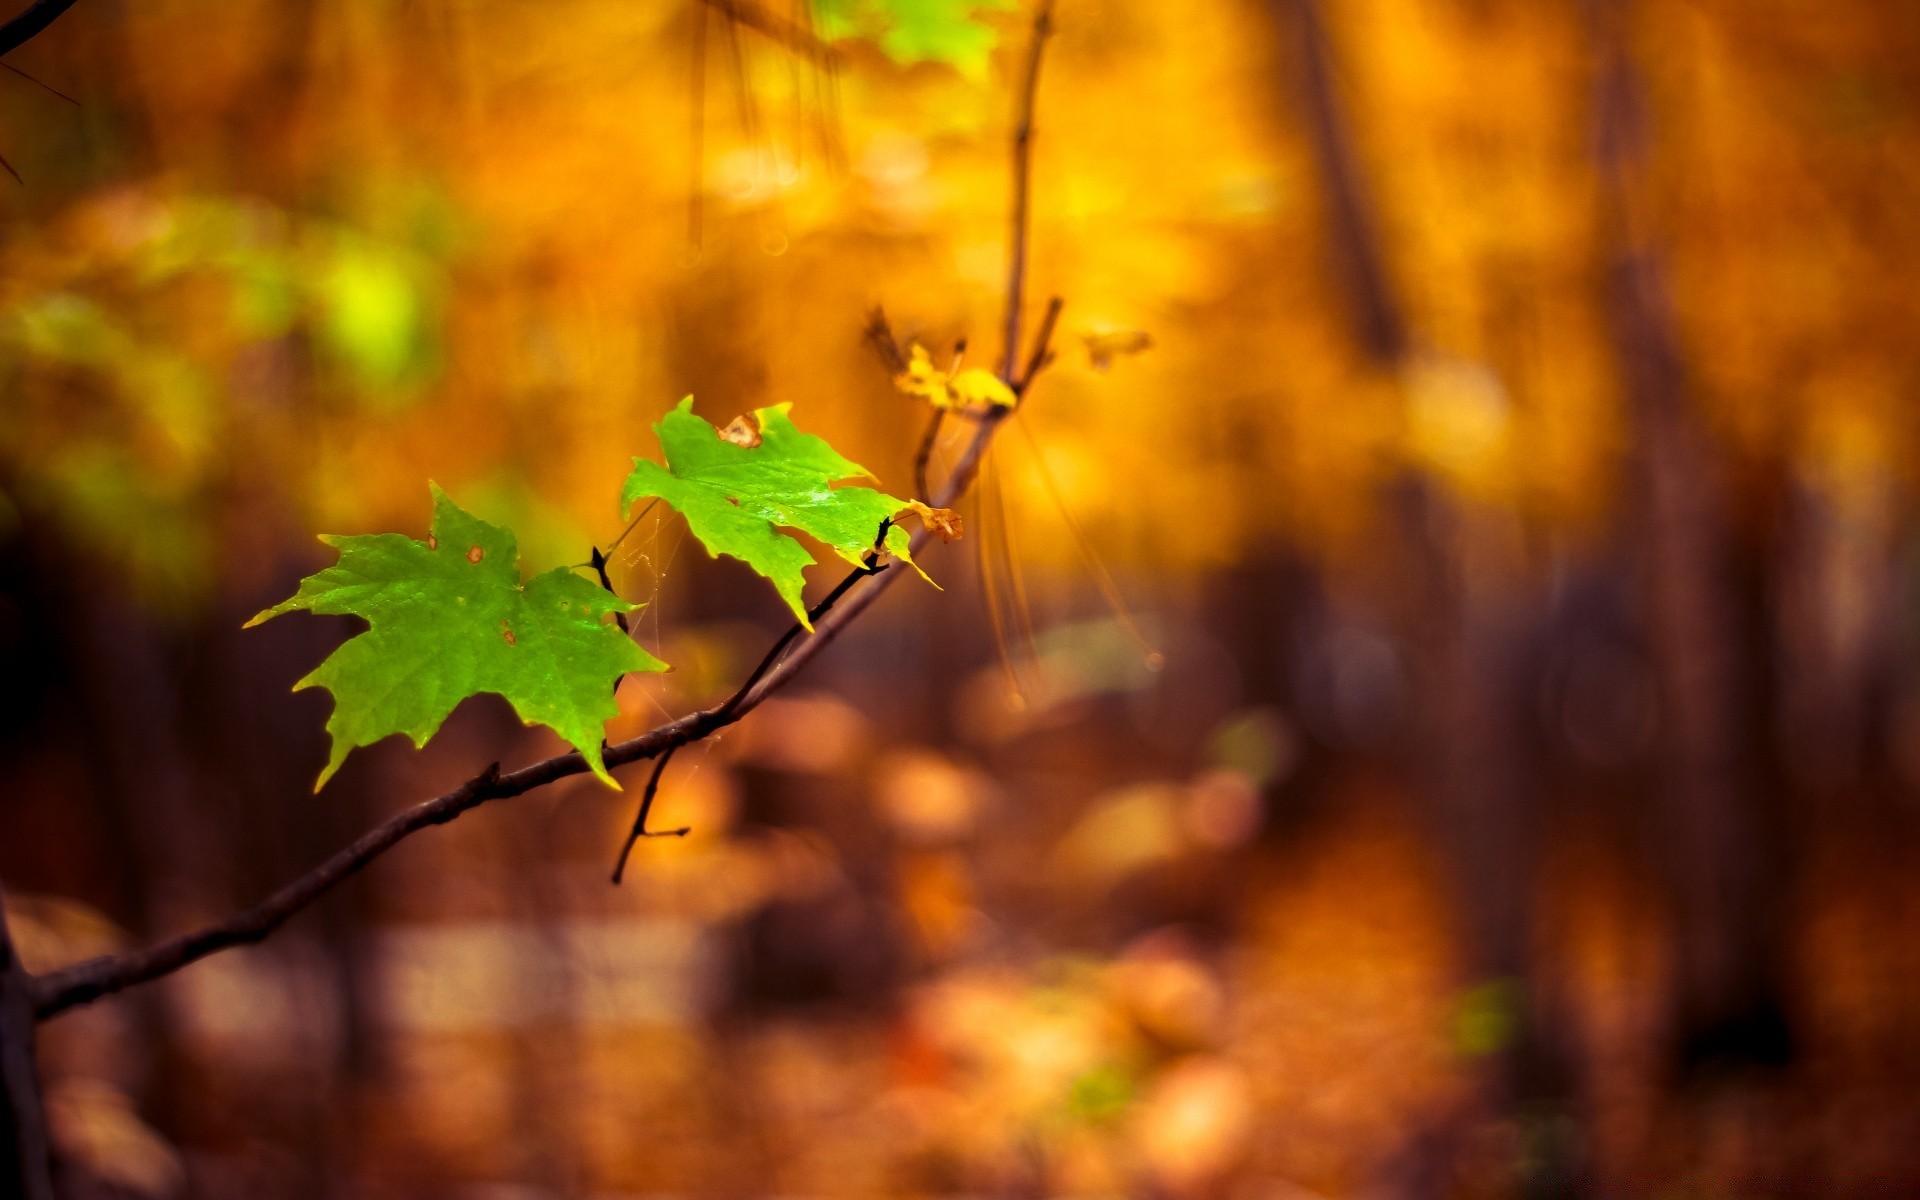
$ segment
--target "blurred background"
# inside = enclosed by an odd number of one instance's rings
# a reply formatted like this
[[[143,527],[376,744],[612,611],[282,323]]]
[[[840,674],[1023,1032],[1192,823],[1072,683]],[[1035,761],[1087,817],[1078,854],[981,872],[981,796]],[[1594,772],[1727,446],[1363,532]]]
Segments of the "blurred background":
[[[1057,356],[999,440],[960,541],[923,560],[943,591],[905,579],[778,700],[672,762],[654,820],[693,834],[640,845],[624,887],[606,881],[633,799],[578,778],[415,837],[270,940],[41,1026],[53,1135],[73,1194],[142,1197],[1231,1197],[1913,1194],[1920,1186],[1920,639],[1913,589],[1920,183],[1920,21],[1875,0],[1059,0],[1039,92],[1028,319],[1062,296]],[[555,751],[492,697],[468,701],[424,752],[391,741],[358,753],[317,797],[328,697],[287,690],[355,626],[304,615],[240,630],[330,556],[314,534],[426,530],[429,479],[518,536],[527,571],[580,562],[621,535],[618,486],[680,396],[715,423],[778,401],[903,495],[925,415],[861,339],[873,306],[938,358],[997,363],[1010,197],[1008,146],[1032,15],[1013,0],[82,0],[1,76],[0,379],[0,861],[15,938],[36,970],[187,929],[261,897],[383,817],[472,773]],[[672,675],[628,681],[615,738],[726,695],[786,623],[776,596],[736,562],[711,560],[662,509],[619,542],[612,575]],[[950,422],[935,477],[967,432]]]

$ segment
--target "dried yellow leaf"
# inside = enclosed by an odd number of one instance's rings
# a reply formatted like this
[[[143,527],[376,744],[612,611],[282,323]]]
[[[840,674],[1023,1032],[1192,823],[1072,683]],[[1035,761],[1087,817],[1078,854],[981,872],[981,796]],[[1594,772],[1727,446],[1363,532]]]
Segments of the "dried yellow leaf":
[[[935,407],[942,409],[980,409],[992,407],[1013,407],[1018,399],[1010,387],[990,371],[978,367],[950,372],[936,368],[924,347],[914,344],[911,348],[908,368],[894,377],[895,386],[906,394],[923,398]]]
[[[918,516],[926,528],[940,537],[943,542],[950,542],[963,537],[963,524],[960,516],[954,509],[933,507],[914,499],[894,517],[896,523],[910,514]]]

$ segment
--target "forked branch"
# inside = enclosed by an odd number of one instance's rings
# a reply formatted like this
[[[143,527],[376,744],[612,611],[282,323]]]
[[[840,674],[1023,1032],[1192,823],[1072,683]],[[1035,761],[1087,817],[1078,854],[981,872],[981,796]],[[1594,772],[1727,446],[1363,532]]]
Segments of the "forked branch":
[[[42,1020],[102,997],[170,974],[188,964],[228,948],[258,943],[307,906],[418,830],[448,822],[489,801],[511,798],[589,770],[580,752],[570,751],[508,773],[493,765],[449,792],[396,814],[256,906],[207,927],[125,955],[94,958],[29,981],[35,1014]],[[688,714],[603,750],[608,769],[647,759],[661,760],[648,784],[637,829],[644,832],[644,819],[667,755],[739,721],[787,684],[903,573],[888,569],[876,557],[848,574],[810,614],[814,632],[800,641],[794,629],[782,636],[740,688],[720,704]],[[1022,374],[1015,373],[1027,251],[1033,104],[1045,39],[1051,31],[1051,0],[1043,0],[1035,18],[1013,151],[1015,180],[1007,302],[1009,343],[1002,363],[1002,381],[1022,393],[1051,354],[1049,341],[1061,304],[1052,301]],[[953,470],[927,501],[935,507],[950,507],[969,489],[998,428],[1011,410],[996,409],[981,418]],[[924,524],[911,538],[911,553],[923,551],[935,536]],[[36,8],[67,7],[45,0]]]

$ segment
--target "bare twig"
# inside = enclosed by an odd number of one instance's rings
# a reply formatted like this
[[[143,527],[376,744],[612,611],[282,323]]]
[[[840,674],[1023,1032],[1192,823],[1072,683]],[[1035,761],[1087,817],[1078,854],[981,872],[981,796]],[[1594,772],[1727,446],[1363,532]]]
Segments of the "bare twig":
[[[669,831],[655,833],[646,830],[646,823],[656,796],[660,782],[666,768],[678,747],[671,747],[659,756],[645,786],[642,799],[630,831],[619,851],[611,879],[614,885],[620,884],[633,847],[642,837],[685,837],[690,831],[690,827],[682,827]]]
[[[1055,295],[1050,300],[1039,327],[1032,352],[1024,370],[1017,380],[1007,380],[1009,385],[1017,395],[1023,394],[1035,378],[1053,359],[1051,343],[1058,319],[1064,306],[1064,299]]]
[[[1000,377],[1012,387],[1019,361],[1022,315],[1030,229],[1031,150],[1034,133],[1034,113],[1045,43],[1052,30],[1052,0],[1041,0],[1034,19],[1013,143],[1013,197],[1004,329],[1004,343]]]
[[[73,5],[76,0],[36,0],[29,7],[0,26],[0,55],[4,55],[18,48],[42,32]]]
[[[54,87],[12,64],[0,62],[0,67],[17,76],[33,84],[57,98],[77,107],[81,106],[78,100]]]

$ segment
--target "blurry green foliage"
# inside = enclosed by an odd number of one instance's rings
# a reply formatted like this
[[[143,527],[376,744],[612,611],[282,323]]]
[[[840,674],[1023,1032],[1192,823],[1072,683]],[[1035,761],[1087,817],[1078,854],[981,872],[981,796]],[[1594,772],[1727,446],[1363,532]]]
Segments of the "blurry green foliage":
[[[332,239],[323,268],[314,280],[314,294],[324,341],[374,397],[389,396],[424,363],[428,321],[424,293],[403,256],[368,238],[341,234]]]
[[[815,21],[822,36],[829,40],[851,37],[872,37],[893,60],[906,65],[930,61],[951,66],[971,80],[985,78],[989,56],[997,41],[997,31],[979,15],[990,11],[1010,11],[1018,6],[1010,0],[815,0]]]
[[[105,196],[76,209],[64,236],[23,245],[14,252],[0,304],[0,475],[12,493],[8,505],[46,512],[88,549],[116,566],[147,598],[170,608],[190,601],[210,586],[222,492],[253,453],[241,449],[250,415],[291,402],[256,371],[237,371],[249,347],[282,342],[282,356],[295,365],[311,360],[321,396],[376,415],[407,408],[438,373],[445,221],[391,240],[329,218],[301,216],[251,198],[203,193],[170,194],[136,189]]]

